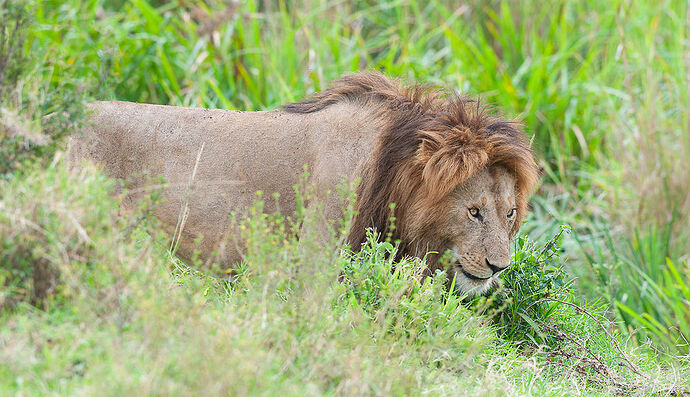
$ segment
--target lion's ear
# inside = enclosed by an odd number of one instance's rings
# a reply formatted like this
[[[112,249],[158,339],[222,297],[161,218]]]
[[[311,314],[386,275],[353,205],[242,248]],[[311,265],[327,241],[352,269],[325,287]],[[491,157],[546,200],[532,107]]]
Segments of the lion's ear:
[[[468,128],[462,130],[454,128],[450,131],[420,131],[420,143],[417,153],[417,160],[422,167],[422,179],[430,192],[437,192],[444,195],[482,168],[486,166],[489,158],[486,141],[478,139]]]

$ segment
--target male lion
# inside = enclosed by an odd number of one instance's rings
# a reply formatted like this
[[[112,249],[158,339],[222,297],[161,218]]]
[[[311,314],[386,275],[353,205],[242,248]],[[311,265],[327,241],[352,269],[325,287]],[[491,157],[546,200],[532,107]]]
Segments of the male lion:
[[[451,261],[450,277],[456,276],[456,287],[462,292],[483,293],[510,263],[510,242],[527,210],[526,200],[539,178],[532,151],[518,123],[490,115],[475,102],[428,86],[405,86],[378,73],[362,73],[339,78],[331,87],[301,102],[284,105],[281,110],[250,112],[198,109],[120,102],[91,103],[92,122],[83,135],[72,138],[70,156],[74,163],[87,158],[103,163],[112,177],[125,178],[141,174],[162,175],[167,182],[163,201],[154,214],[173,231],[178,224],[182,207],[188,208],[177,254],[188,259],[197,246],[206,258],[223,245],[220,263],[234,263],[241,259],[240,245],[223,244],[231,233],[229,217],[231,211],[242,211],[250,205],[256,191],[281,193],[278,202],[282,212],[291,214],[296,207],[293,189],[307,165],[317,192],[334,191],[339,183],[359,179],[355,217],[348,240],[356,250],[364,242],[366,227],[375,226],[382,236],[389,232],[400,241],[400,255],[423,255],[428,251],[437,252],[427,257],[430,271],[440,268],[439,255],[450,249]],[[322,195],[327,219],[336,219],[342,216],[338,197]],[[390,203],[395,203],[396,228],[389,231]],[[147,178],[135,178],[131,189],[144,189]],[[201,235],[199,246],[194,242]]]

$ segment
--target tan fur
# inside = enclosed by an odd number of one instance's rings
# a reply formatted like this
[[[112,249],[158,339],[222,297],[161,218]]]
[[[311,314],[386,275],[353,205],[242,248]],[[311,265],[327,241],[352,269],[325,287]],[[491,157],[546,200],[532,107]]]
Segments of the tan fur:
[[[305,101],[286,105],[281,110],[255,112],[191,109],[120,102],[91,103],[93,125],[71,142],[71,158],[75,163],[87,158],[102,162],[114,177],[125,178],[144,173],[163,176],[169,185],[165,190],[164,202],[154,213],[173,231],[186,201],[188,211],[179,253],[183,258],[191,255],[196,237],[203,236],[200,248],[205,258],[221,247],[220,262],[231,263],[240,260],[242,242],[237,240],[235,231],[229,229],[229,212],[245,210],[258,190],[280,193],[279,208],[286,214],[295,210],[293,189],[306,163],[319,192],[333,191],[342,180],[359,180],[357,214],[350,232],[350,242],[356,250],[364,241],[366,227],[375,226],[383,236],[388,232],[389,203],[396,203],[397,228],[392,233],[400,242],[400,255],[423,255],[426,249],[452,252],[461,291],[482,290],[490,283],[470,278],[488,276],[486,261],[502,268],[508,265],[510,239],[518,229],[527,209],[526,198],[537,182],[537,167],[519,124],[490,114],[476,102],[427,86],[404,86],[375,72],[342,77],[326,90]],[[470,201],[484,210],[486,222],[477,223],[466,215]],[[341,216],[337,199],[323,195],[330,220]],[[146,178],[133,178],[132,189],[146,189]],[[500,215],[515,207],[517,214],[509,223]],[[430,269],[439,268],[437,257],[430,257]]]

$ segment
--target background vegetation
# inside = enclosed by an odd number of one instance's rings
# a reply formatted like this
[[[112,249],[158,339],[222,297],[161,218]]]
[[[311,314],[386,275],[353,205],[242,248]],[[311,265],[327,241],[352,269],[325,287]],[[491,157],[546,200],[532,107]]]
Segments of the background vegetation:
[[[690,319],[690,90],[689,7],[684,1],[635,2],[550,0],[543,2],[495,1],[282,1],[86,0],[21,2],[0,0],[0,389],[11,394],[128,394],[417,394],[688,394]],[[339,253],[337,229],[325,260],[320,247],[297,246],[290,222],[277,214],[244,219],[251,255],[236,276],[221,277],[184,266],[170,255],[152,220],[137,214],[118,216],[111,183],[94,170],[68,172],[56,150],[67,135],[78,131],[85,99],[111,99],[247,110],[271,109],[322,88],[335,76],[364,69],[377,69],[408,80],[432,82],[478,96],[523,120],[544,168],[543,184],[532,200],[533,213],[516,242],[514,265],[504,278],[504,292],[468,303],[442,289],[443,274],[421,283],[413,277],[423,264],[411,260],[396,264],[394,273],[386,256],[395,246],[372,240],[360,254]],[[349,275],[344,283],[333,282],[342,271]],[[571,233],[560,233],[560,224],[571,224]]]

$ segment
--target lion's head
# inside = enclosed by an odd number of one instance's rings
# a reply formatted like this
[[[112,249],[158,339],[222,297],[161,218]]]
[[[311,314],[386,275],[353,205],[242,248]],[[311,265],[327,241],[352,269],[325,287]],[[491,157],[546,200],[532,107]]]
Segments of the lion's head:
[[[423,196],[415,198],[419,204],[413,211],[406,214],[405,227],[407,236],[403,241],[414,241],[413,246],[406,245],[406,253],[411,254],[422,255],[428,250],[447,255],[447,271],[450,279],[455,278],[455,286],[459,291],[475,294],[483,293],[492,285],[498,275],[510,265],[510,239],[519,225],[519,196],[516,179],[504,166],[494,165],[482,169],[439,199],[427,201]],[[431,271],[440,267],[437,255],[431,255],[428,259]]]
[[[455,277],[458,290],[472,294],[481,293],[488,289],[497,275],[510,264],[510,240],[518,230],[527,210],[526,199],[538,181],[538,171],[531,148],[518,122],[495,115],[476,101],[426,85],[406,87],[377,73],[366,73],[342,77],[330,88],[314,95],[311,99],[284,107],[289,111],[306,113],[316,111],[340,101],[356,102],[374,114],[384,126],[372,155],[367,162],[358,189],[357,214],[350,232],[352,247],[360,247],[366,238],[366,228],[374,226],[382,237],[390,234],[400,242],[399,255],[428,256],[429,272],[442,268],[439,259],[446,252],[450,253],[449,278]],[[395,203],[395,228],[390,227],[391,203]]]

